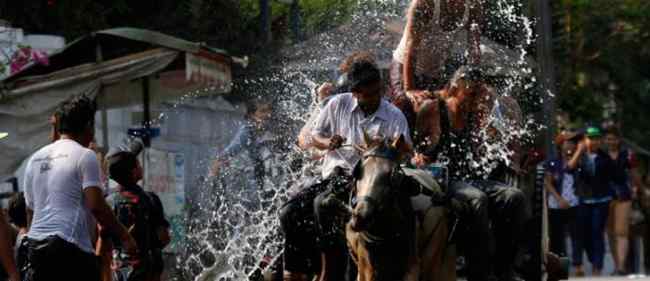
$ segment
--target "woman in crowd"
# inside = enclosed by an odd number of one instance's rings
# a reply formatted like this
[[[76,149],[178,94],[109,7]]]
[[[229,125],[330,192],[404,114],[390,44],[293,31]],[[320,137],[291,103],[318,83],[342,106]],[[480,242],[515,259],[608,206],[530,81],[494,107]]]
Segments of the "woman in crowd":
[[[550,244],[551,252],[563,257],[567,256],[565,236],[566,237],[567,230],[570,230],[572,245],[575,245],[576,233],[575,220],[579,200],[575,193],[575,172],[568,169],[567,164],[567,159],[571,159],[576,150],[577,143],[576,138],[576,133],[565,131],[556,137],[556,144],[558,147],[558,158],[547,163],[544,183],[548,196],[549,219],[550,231]],[[575,253],[576,251],[574,247],[571,252]]]
[[[614,259],[615,269],[614,275],[626,275],[625,265],[629,247],[629,216],[631,208],[632,199],[641,183],[637,171],[637,162],[634,154],[628,149],[621,146],[620,135],[618,129],[612,128],[607,131],[605,135],[605,140],[607,151],[607,155],[613,164],[612,177],[610,183],[614,197],[610,204],[609,213],[609,218],[607,230],[612,254]]]

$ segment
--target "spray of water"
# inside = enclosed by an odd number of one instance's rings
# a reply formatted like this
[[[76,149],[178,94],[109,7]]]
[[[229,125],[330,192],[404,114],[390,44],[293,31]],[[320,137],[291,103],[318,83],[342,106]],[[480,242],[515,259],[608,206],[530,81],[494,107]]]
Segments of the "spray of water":
[[[390,57],[394,42],[378,41],[365,36],[382,36],[386,33],[383,29],[388,23],[401,20],[407,0],[359,1],[359,8],[353,14],[347,27],[341,32],[326,33],[318,36],[318,45],[312,48],[307,45],[293,53],[300,59],[287,59],[284,66],[273,75],[262,78],[244,80],[243,84],[265,86],[273,85],[276,108],[269,134],[274,144],[262,149],[266,177],[262,184],[254,180],[251,159],[246,153],[234,159],[217,177],[206,178],[193,188],[197,189],[194,206],[187,206],[186,226],[187,232],[177,260],[178,280],[216,281],[229,280],[259,280],[263,265],[274,263],[282,254],[282,238],[276,213],[289,198],[292,188],[300,182],[302,172],[293,165],[304,158],[303,153],[293,145],[299,127],[307,121],[310,113],[317,109],[317,103],[309,89],[322,82],[323,77],[306,70],[321,66],[331,69],[347,54],[363,49],[372,49],[380,60]],[[535,79],[527,50],[534,41],[530,19],[517,12],[522,10],[518,1],[496,0],[494,15],[512,25],[520,27],[515,48],[504,52],[496,52],[496,57],[508,55],[515,58],[505,63],[495,63],[491,71],[499,74],[501,82],[497,87],[498,97],[491,111],[488,124],[497,131],[497,137],[486,127],[474,136],[483,146],[481,155],[468,155],[467,160],[474,167],[488,172],[495,168],[496,160],[509,161],[513,154],[510,144],[514,141],[524,142],[531,139],[543,126],[536,122],[531,113],[523,112],[523,119],[512,118],[512,99],[522,103],[536,103],[545,97],[535,92]],[[179,106],[215,89],[207,88],[188,93],[172,103],[168,110],[152,121],[150,125],[155,126],[179,113]],[[373,44],[387,44],[378,50]],[[199,163],[203,168],[207,163]]]

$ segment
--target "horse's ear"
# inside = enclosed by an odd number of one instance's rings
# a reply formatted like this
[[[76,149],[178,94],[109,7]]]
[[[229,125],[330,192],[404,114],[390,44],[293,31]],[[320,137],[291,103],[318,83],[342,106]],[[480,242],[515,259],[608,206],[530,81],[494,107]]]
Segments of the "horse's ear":
[[[401,134],[392,142],[391,147],[399,152],[400,158],[405,155],[409,153],[411,149],[410,145],[406,142],[405,135]]]
[[[353,171],[352,175],[354,179],[358,180],[361,178],[362,174],[362,160],[359,160],[355,166],[353,170]]]
[[[393,149],[398,149],[400,144],[400,143],[404,141],[404,137],[401,133],[392,143],[391,146]]]
[[[370,136],[368,134],[366,130],[363,130],[363,138],[366,148],[369,148],[371,146],[372,140]]]

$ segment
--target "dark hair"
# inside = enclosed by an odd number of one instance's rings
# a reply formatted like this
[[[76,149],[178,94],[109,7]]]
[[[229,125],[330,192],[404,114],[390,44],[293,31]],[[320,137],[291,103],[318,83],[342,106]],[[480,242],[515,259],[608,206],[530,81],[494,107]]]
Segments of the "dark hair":
[[[113,180],[122,185],[130,184],[132,172],[137,166],[137,158],[135,154],[126,151],[122,151],[112,155],[108,157],[107,161],[108,163],[109,177]]]
[[[11,198],[9,202],[8,211],[9,221],[15,225],[19,227],[27,227],[26,208],[26,204],[24,195],[23,191],[18,193],[14,194]]]
[[[621,133],[619,129],[615,127],[609,127],[611,128],[607,128],[606,132],[605,130],[605,135],[612,135],[618,138],[622,137],[621,136]]]
[[[70,134],[77,135],[83,133],[89,126],[93,126],[96,109],[96,104],[94,100],[82,95],[62,103],[56,110],[55,115],[57,118],[58,128],[58,132],[64,134]]]
[[[269,106],[272,108],[273,104],[271,101],[267,101],[260,98],[256,98],[247,102],[246,103],[246,116],[249,117],[253,115],[259,108],[265,106]]]
[[[371,52],[367,51],[358,51],[353,53],[344,59],[339,66],[339,71],[342,73],[346,73],[350,71],[351,67],[355,62],[364,61],[369,62],[375,64],[375,60],[376,61],[374,56]]]
[[[365,60],[359,60],[361,61],[356,61],[351,65],[348,77],[351,89],[355,89],[369,85],[372,83],[379,82],[381,81],[381,75],[380,71],[377,66],[373,63]]]

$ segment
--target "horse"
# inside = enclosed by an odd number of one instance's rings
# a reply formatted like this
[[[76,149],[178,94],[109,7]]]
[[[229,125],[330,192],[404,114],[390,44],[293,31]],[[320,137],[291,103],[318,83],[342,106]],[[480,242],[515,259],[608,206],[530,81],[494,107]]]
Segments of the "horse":
[[[355,168],[353,174],[355,181],[353,193],[357,203],[351,209],[351,218],[346,226],[346,238],[351,255],[358,268],[357,281],[406,280],[404,281],[455,280],[455,260],[454,247],[450,247],[447,242],[449,231],[446,216],[446,210],[442,207],[431,207],[431,199],[423,195],[415,197],[411,187],[404,186],[405,174],[399,163],[402,153],[400,148],[404,146],[404,138],[400,137],[390,143],[386,140],[370,142],[367,148],[363,149],[362,158]]]

